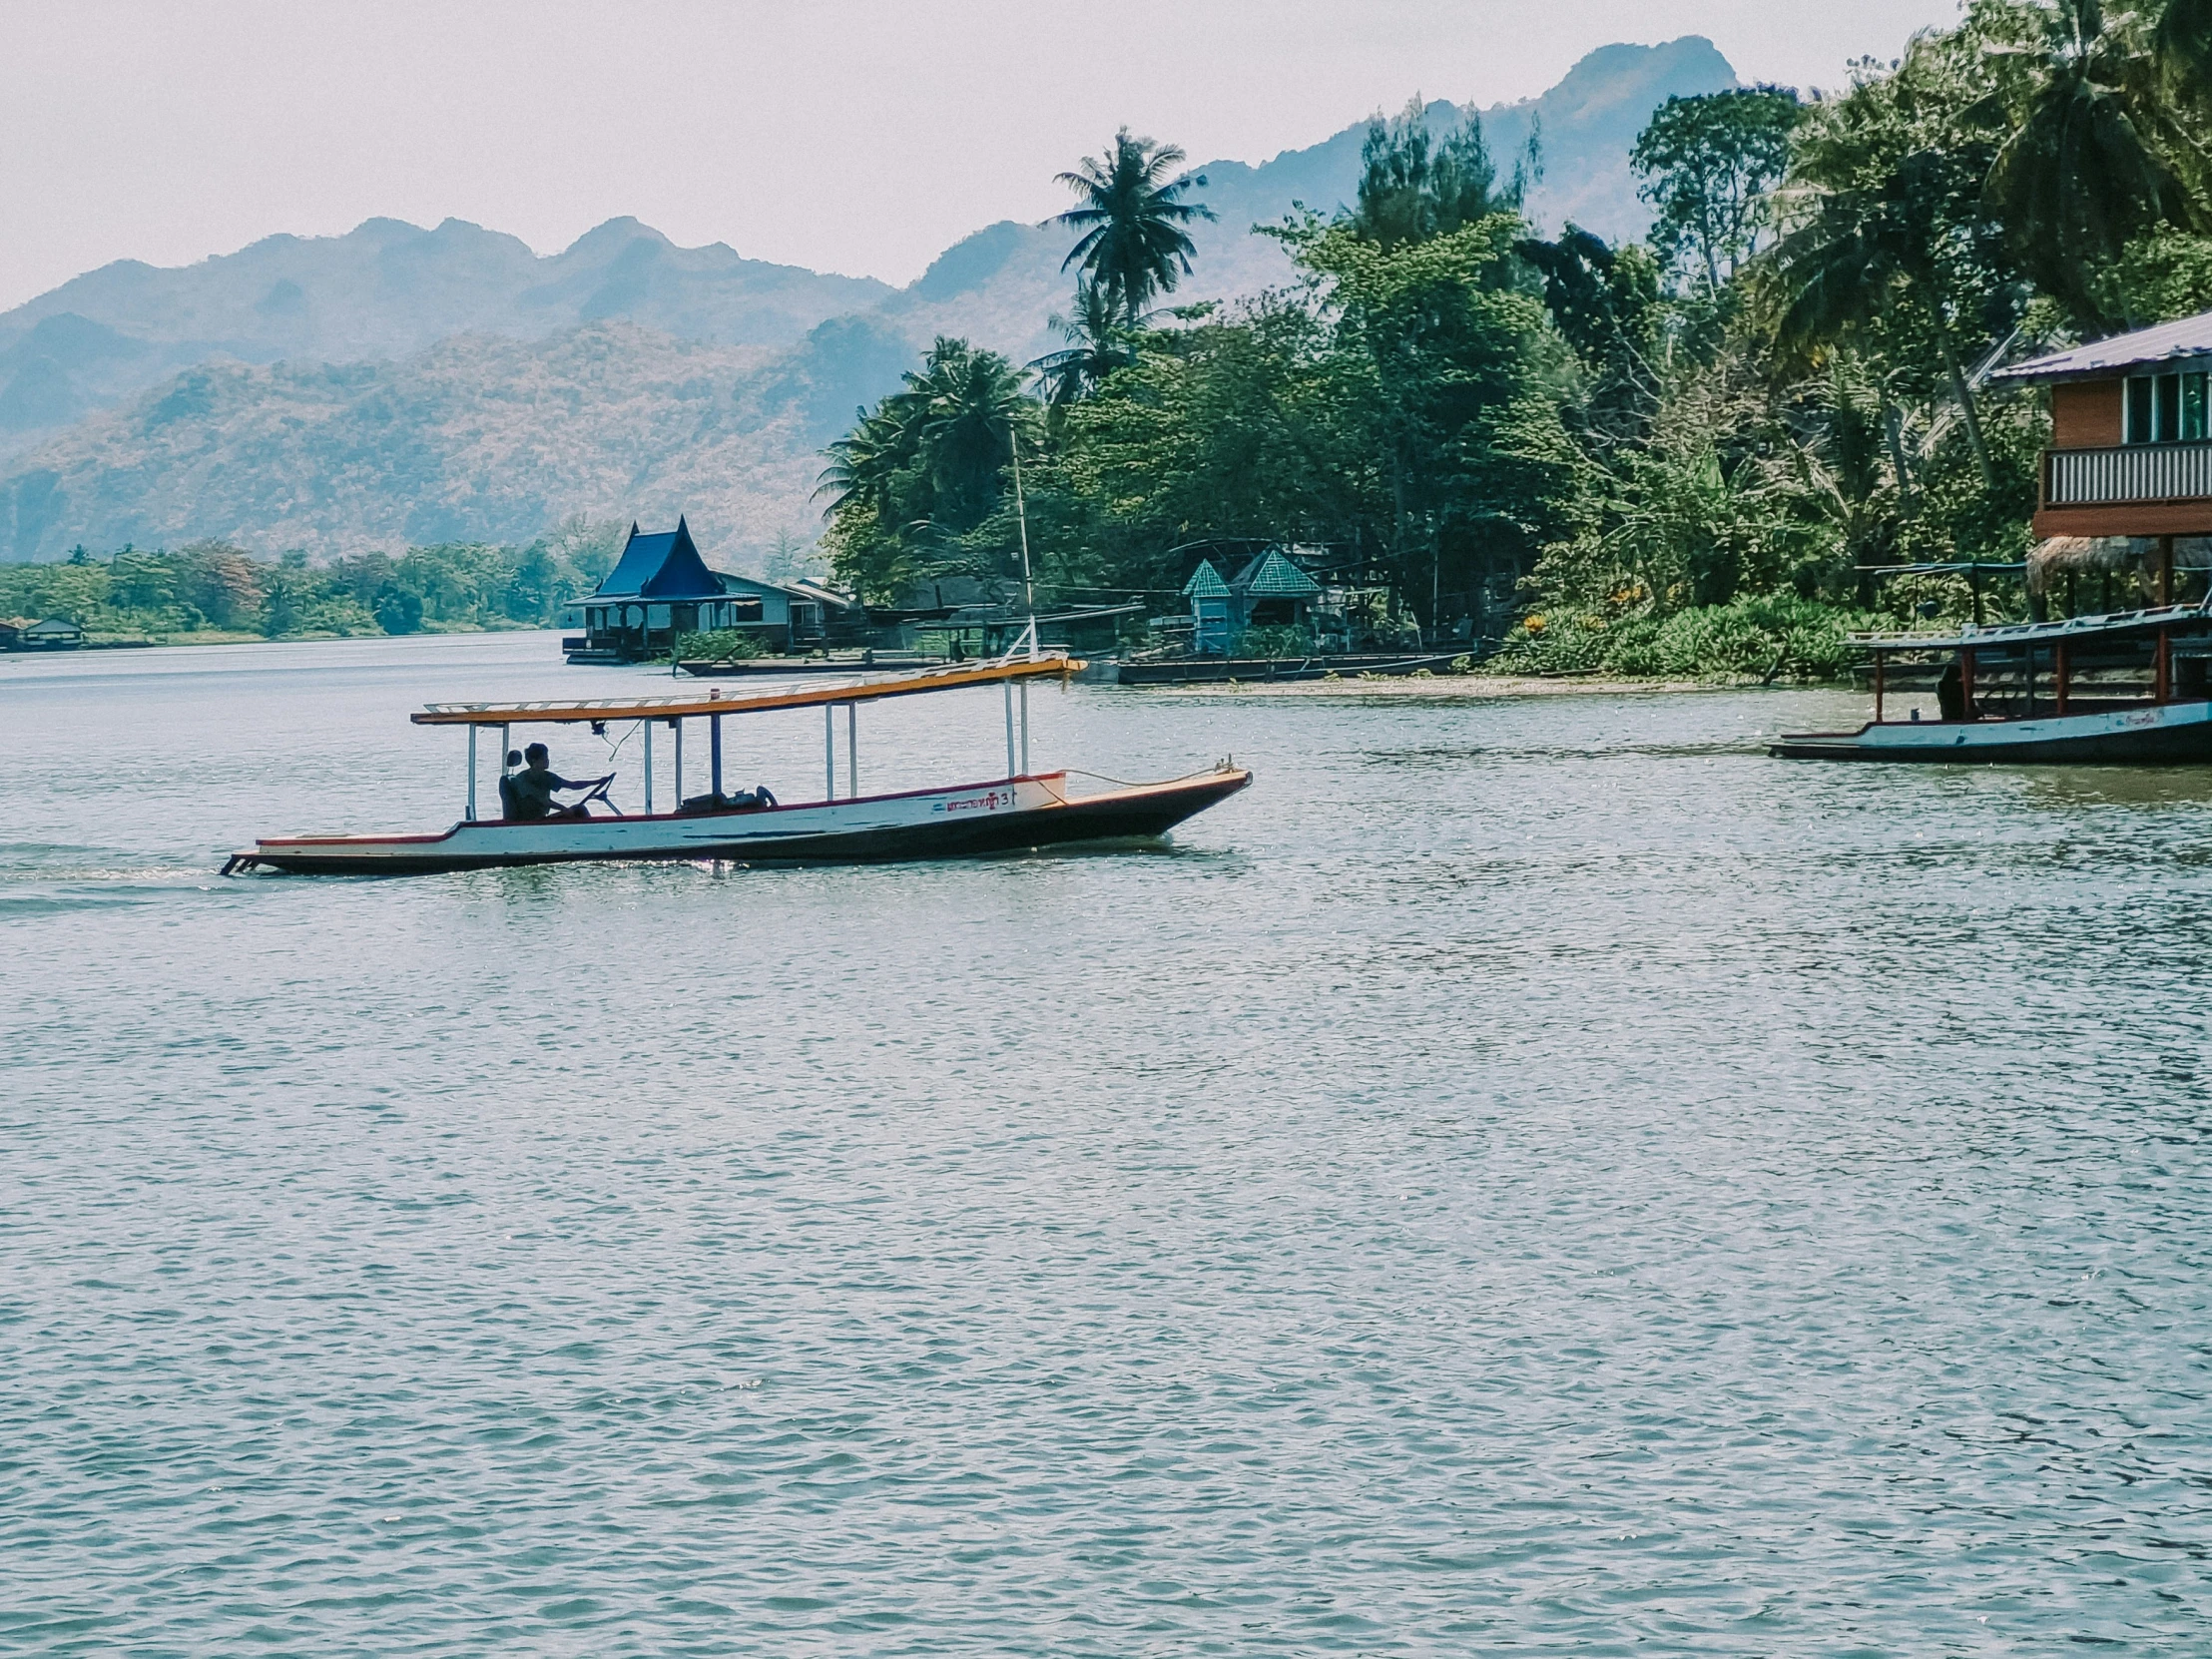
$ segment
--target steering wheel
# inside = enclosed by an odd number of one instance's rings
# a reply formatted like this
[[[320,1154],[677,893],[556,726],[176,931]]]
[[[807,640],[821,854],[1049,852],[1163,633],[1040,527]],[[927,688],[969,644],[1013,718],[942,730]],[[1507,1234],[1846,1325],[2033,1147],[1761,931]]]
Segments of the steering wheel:
[[[608,793],[617,775],[610,774],[579,799],[575,805],[578,809],[587,808],[594,800],[603,803],[614,817],[626,817],[624,813],[609,797]]]

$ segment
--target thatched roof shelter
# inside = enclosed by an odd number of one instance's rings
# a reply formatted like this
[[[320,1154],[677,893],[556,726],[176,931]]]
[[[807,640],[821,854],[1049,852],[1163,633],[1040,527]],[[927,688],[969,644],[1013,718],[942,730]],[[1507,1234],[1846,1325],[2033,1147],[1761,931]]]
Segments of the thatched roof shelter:
[[[2129,573],[2146,585],[2156,578],[2159,568],[2159,539],[2154,537],[2093,537],[2065,536],[2043,539],[2027,556],[2027,582],[2031,593],[2047,594],[2054,579],[2065,575]],[[2180,537],[2174,539],[2174,569],[2212,569],[2212,537]]]

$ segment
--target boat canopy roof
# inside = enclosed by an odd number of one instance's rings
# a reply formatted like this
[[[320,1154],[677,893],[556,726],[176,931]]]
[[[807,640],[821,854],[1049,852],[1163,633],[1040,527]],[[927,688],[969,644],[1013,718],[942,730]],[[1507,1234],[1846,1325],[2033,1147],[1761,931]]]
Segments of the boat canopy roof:
[[[2193,623],[2212,628],[2212,617],[2203,605],[2191,603],[2094,616],[2086,616],[2043,622],[1968,628],[1957,632],[1890,635],[1854,634],[1849,641],[1855,647],[1877,652],[1993,649],[2058,642],[2102,635],[2116,635],[2170,629]]]
[[[431,704],[410,717],[414,725],[497,726],[528,724],[577,724],[638,719],[648,720],[727,715],[849,704],[1049,676],[1066,677],[1085,667],[1084,662],[1058,654],[1038,658],[963,665],[896,676],[810,685],[797,689],[724,695],[713,689],[706,695],[577,701],[565,700],[505,704],[477,703]]]

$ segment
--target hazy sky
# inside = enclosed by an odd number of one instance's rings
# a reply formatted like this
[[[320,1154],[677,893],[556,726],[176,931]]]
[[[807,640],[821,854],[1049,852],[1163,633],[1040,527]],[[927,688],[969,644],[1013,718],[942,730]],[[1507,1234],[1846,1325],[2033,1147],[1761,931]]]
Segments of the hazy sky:
[[[1833,87],[1850,57],[1894,57],[1913,29],[1954,18],[1955,0],[1128,0],[1111,5],[1034,0],[382,0],[354,5],[288,0],[0,0],[0,308],[117,257],[180,265],[282,231],[334,235],[378,214],[430,226],[450,215],[516,234],[543,254],[614,215],[632,214],[688,245],[725,241],[745,255],[905,281],[958,236],[1001,218],[1039,219],[1064,204],[1050,178],[1123,124],[1182,144],[1195,159],[1266,160],[1414,93],[1485,104],[1536,95],[1596,45],[1707,34],[1746,78]]]

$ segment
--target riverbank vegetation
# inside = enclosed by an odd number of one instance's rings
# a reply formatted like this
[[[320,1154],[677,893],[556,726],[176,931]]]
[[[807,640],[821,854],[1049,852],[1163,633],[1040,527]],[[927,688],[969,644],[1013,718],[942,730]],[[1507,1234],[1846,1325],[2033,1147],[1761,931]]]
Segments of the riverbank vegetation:
[[[1615,247],[1572,226],[1538,236],[1521,210],[1539,155],[1501,166],[1474,120],[1433,133],[1418,106],[1372,125],[1355,202],[1265,229],[1291,256],[1293,278],[1247,303],[1173,307],[1204,191],[1174,148],[1124,134],[1074,173],[1067,348],[1025,366],[952,338],[832,446],[824,485],[835,575],[878,601],[954,575],[1006,581],[1020,559],[1011,461],[1018,449],[1032,547],[1046,595],[1059,603],[1141,594],[1168,610],[1202,543],[1299,542],[1385,574],[1426,640],[1470,639],[1501,671],[1820,678],[1839,671],[1849,629],[2023,607],[2019,578],[1885,574],[1918,564],[2016,564],[2024,556],[2047,417],[2038,398],[1990,382],[1993,369],[2045,349],[2212,307],[2212,0],[2155,0],[2123,13],[2087,0],[1974,0],[1959,27],[1918,35],[1895,62],[1857,64],[1846,88],[1815,96],[1764,86],[1667,103],[1632,158],[1655,222],[1647,242]]]
[[[296,552],[270,563],[222,541],[204,541],[173,551],[142,552],[127,547],[104,560],[79,549],[61,563],[0,566],[0,616],[67,617],[96,637],[168,640],[343,637],[550,627],[558,623],[563,605],[596,587],[619,553],[620,539],[611,527],[574,521],[525,546],[450,544],[349,557],[316,566]]]

